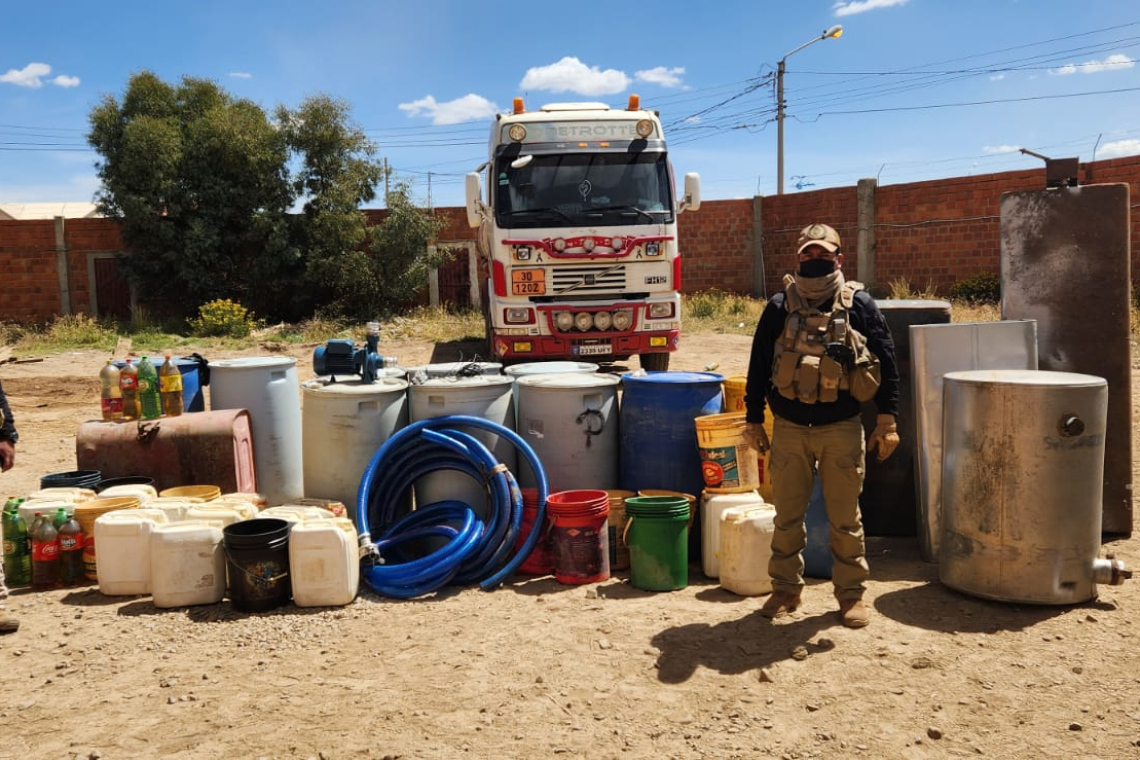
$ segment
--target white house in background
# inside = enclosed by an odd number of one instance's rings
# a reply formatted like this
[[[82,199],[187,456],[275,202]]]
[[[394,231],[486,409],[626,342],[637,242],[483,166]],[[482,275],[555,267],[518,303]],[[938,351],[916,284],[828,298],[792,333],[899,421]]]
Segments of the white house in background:
[[[44,203],[0,203],[0,220],[29,220],[50,219],[60,216],[71,219],[80,218],[94,218],[103,216],[97,212],[95,204],[90,202],[46,202]]]

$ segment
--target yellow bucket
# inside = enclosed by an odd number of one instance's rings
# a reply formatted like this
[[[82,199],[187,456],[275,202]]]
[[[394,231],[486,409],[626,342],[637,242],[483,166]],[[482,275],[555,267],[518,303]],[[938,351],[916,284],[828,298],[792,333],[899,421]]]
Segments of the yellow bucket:
[[[746,412],[745,398],[747,379],[747,375],[735,375],[727,377],[723,382],[724,402],[724,411],[727,413],[741,413]]]
[[[128,509],[137,509],[141,503],[137,496],[111,496],[113,497],[95,498],[82,502],[76,506],[74,516],[81,527],[84,535],[84,544],[82,552],[82,558],[85,576],[88,580],[97,581],[97,565],[95,541],[95,522],[98,517],[112,511]]]
[[[624,570],[630,568],[630,559],[629,546],[624,542],[623,533],[626,518],[625,499],[637,495],[633,491],[614,489],[606,489],[609,501],[608,525],[609,539],[610,562],[611,570]]]
[[[177,497],[184,498],[188,497],[199,498],[207,502],[211,501],[220,497],[221,493],[220,487],[213,485],[185,485],[164,489],[159,494],[160,497]]]
[[[695,419],[696,431],[703,475],[706,490],[713,493],[736,493],[758,490],[760,481],[757,452],[750,447],[744,435],[746,424],[744,412],[701,416]]]

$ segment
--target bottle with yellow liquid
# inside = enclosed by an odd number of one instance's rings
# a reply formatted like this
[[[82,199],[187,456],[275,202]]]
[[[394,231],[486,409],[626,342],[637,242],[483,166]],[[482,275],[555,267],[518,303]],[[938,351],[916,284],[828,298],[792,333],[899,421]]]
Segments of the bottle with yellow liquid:
[[[159,369],[159,384],[163,414],[167,416],[179,416],[183,411],[183,383],[181,371],[172,361],[171,352],[166,352],[164,362]]]

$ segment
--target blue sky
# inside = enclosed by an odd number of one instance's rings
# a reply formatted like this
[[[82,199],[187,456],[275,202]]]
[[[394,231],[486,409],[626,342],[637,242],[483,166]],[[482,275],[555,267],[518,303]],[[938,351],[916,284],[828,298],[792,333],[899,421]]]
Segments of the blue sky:
[[[204,0],[183,4],[115,2],[96,5],[65,1],[21,5],[0,23],[0,203],[90,200],[97,186],[94,152],[86,147],[87,115],[105,94],[121,96],[131,73],[148,68],[172,84],[187,75],[215,80],[233,96],[251,99],[269,110],[321,93],[344,99],[398,177],[411,181],[416,199],[439,206],[463,205],[463,174],[483,162],[491,115],[522,95],[530,108],[549,102],[600,101],[622,107],[631,92],[662,114],[676,174],[699,172],[706,200],[776,193],[777,138],[774,75],[778,60],[836,23],[845,27],[841,38],[820,40],[786,59],[785,191],[851,185],[864,176],[888,184],[1044,166],[1040,160],[1016,152],[1022,147],[1053,157],[1105,158],[1140,153],[1140,7],[1126,0],[830,0],[603,3],[534,3],[446,0],[327,2]]]

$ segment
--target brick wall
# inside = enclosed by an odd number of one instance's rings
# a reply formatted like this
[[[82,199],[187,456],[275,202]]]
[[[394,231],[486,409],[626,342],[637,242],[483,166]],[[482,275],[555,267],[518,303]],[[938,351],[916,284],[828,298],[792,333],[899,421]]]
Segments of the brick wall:
[[[998,274],[1000,250],[1000,200],[1002,193],[1044,188],[1044,166],[1028,170],[877,187],[875,194],[875,277],[881,287],[904,277],[914,290],[931,287],[944,296],[953,282],[983,272]],[[746,295],[752,291],[754,249],[758,244],[763,253],[765,291],[778,290],[783,274],[795,267],[794,244],[798,231],[808,223],[823,221],[836,227],[845,240],[845,272],[857,273],[857,190],[853,186],[764,197],[760,202],[761,241],[754,240],[753,199],[704,201],[699,211],[682,213],[678,221],[685,293],[715,288]],[[4,296],[0,303],[0,320],[46,321],[62,312],[52,220],[30,221],[0,221],[0,279]],[[89,311],[88,253],[123,250],[116,223],[102,219],[71,219],[65,225],[71,312]],[[1140,156],[1082,164],[1082,183],[1128,183],[1134,210],[1140,205]],[[438,239],[448,241],[473,240],[476,232],[467,226],[464,208],[437,208],[434,212],[444,224]],[[1134,287],[1140,282],[1140,251],[1133,247],[1131,267]],[[1140,214],[1131,214],[1132,240],[1140,239]],[[378,223],[386,212],[368,209],[369,223]]]

